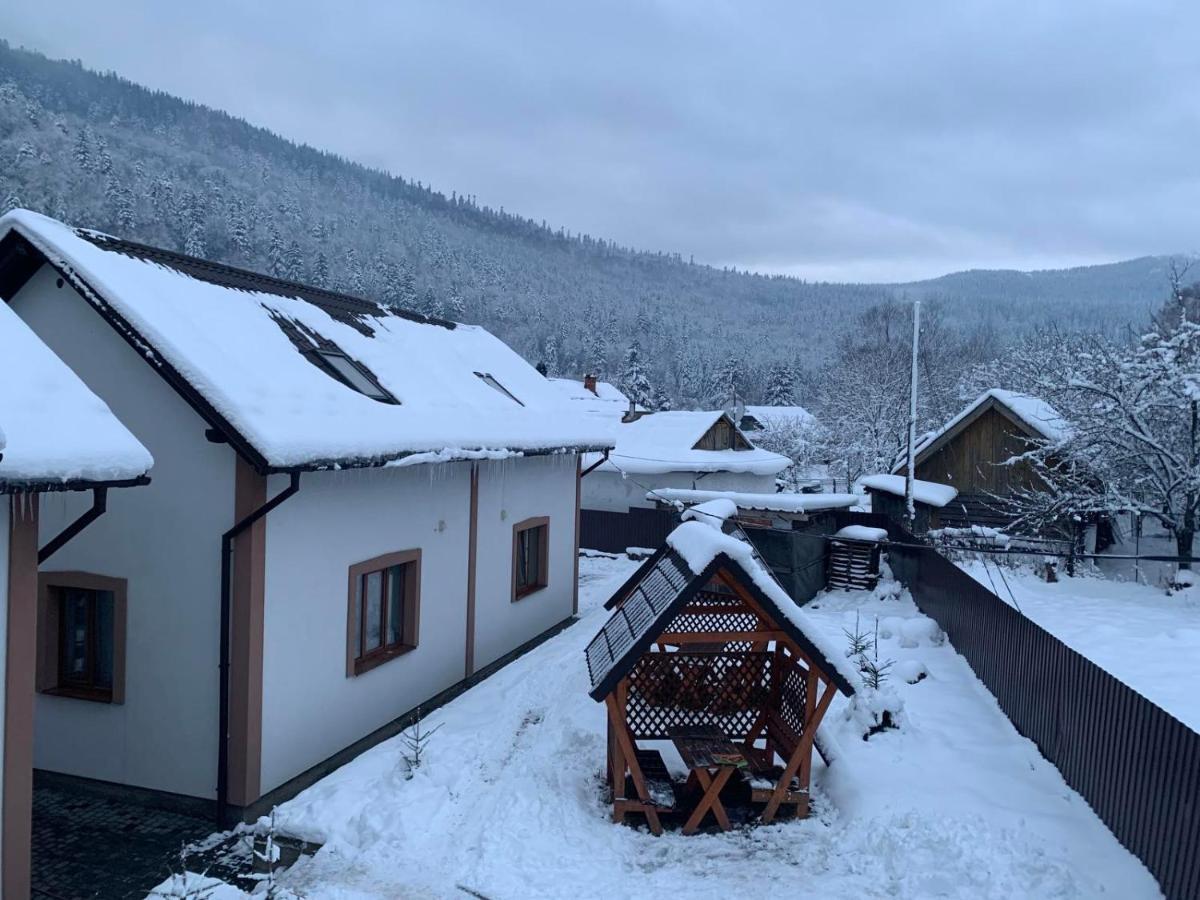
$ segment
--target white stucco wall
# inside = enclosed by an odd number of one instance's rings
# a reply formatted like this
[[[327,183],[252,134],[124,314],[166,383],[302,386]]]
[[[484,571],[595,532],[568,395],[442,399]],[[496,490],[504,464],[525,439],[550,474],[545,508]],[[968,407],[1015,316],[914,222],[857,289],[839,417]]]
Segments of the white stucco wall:
[[[635,475],[627,478],[616,472],[597,470],[583,478],[582,508],[625,512],[631,507],[653,508],[656,504],[645,499],[648,489],[671,488],[732,491],[758,493],[776,493],[775,476],[718,472],[708,474],[700,473],[674,472],[651,475]]]
[[[462,679],[465,674],[467,565],[469,550],[470,462],[404,469],[304,474],[299,492],[267,517],[261,791],[268,792]],[[574,568],[575,456],[480,463],[476,607],[476,669],[484,665],[571,615]],[[387,553],[419,548],[422,552],[419,647],[356,677],[346,676],[346,648],[348,569],[352,564]],[[539,514],[550,517],[550,586],[515,604],[511,602],[512,524]],[[283,488],[287,481],[278,475],[269,480],[270,495]]]
[[[464,677],[470,468],[469,462],[405,469],[308,473],[301,477],[300,491],[267,518],[263,687],[262,788],[264,793],[315,765]],[[355,678],[345,675],[349,566],[386,553],[420,548],[422,552],[418,647]],[[286,486],[286,479],[278,475],[269,480],[270,495]]]
[[[218,674],[219,568],[220,535],[233,521],[234,453],[228,446],[206,442],[205,424],[71,287],[56,288],[54,272],[46,266],[18,294],[11,306],[56,353],[67,362],[152,453],[155,460],[150,486],[109,491],[107,512],[42,566],[43,571],[80,570],[128,580],[127,642],[125,703],[112,705],[38,694],[35,718],[35,767],[54,771],[202,797],[215,795]],[[41,540],[49,540],[91,503],[91,494],[44,494],[41,503]]]
[[[575,492],[576,456],[564,455],[485,463],[480,468],[478,564],[476,595],[475,664],[478,669],[572,615],[575,560]],[[537,516],[548,516],[550,552],[548,586],[513,603],[511,598],[513,524]]]

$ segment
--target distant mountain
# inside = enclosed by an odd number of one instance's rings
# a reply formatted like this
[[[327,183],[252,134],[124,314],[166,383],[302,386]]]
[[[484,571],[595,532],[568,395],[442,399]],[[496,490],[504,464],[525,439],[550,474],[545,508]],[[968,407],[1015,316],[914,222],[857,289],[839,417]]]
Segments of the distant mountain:
[[[1166,294],[1165,261],[1150,259],[1052,273],[966,272],[908,285],[828,284],[720,269],[685,261],[677,255],[639,251],[479,205],[470,195],[450,194],[295,143],[231,116],[67,61],[56,61],[0,42],[0,207],[24,206],[121,236],[486,326],[534,361],[544,361],[554,375],[590,372],[618,379],[630,344],[636,341],[651,383],[678,403],[723,403],[732,377],[750,400],[764,396],[770,371],[784,364],[804,373],[826,360],[836,341],[867,308],[898,297],[919,295],[942,301],[946,323],[995,351],[1020,330],[1056,320],[1068,327],[1114,326],[1141,319]]]
[[[1026,272],[1011,270],[967,270],[923,281],[888,286],[899,297],[961,301],[969,309],[965,312],[977,321],[997,321],[1010,315],[1013,306],[1033,313],[1039,321],[1044,320],[1036,312],[1039,308],[1047,313],[1049,318],[1068,328],[1092,328],[1143,321],[1169,292],[1171,256],[1147,256],[1121,262],[1063,269]]]

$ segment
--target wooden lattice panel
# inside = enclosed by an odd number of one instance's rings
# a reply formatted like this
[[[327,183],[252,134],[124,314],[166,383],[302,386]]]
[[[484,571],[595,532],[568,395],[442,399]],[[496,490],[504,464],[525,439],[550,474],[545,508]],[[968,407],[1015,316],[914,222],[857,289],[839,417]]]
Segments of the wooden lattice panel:
[[[794,666],[788,666],[781,689],[778,710],[781,719],[792,732],[795,739],[802,737],[807,700],[807,672]]]
[[[769,695],[773,655],[766,652],[707,651],[646,653],[629,673],[626,718],[635,739],[667,739],[673,729],[685,729],[698,726],[717,726],[734,740],[744,737],[753,725]]]

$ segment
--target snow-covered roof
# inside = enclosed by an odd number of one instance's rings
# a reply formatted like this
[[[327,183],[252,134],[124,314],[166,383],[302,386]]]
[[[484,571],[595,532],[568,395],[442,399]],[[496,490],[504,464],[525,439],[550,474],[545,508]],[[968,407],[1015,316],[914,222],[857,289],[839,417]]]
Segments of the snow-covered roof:
[[[786,513],[805,513],[823,510],[847,508],[864,501],[860,495],[841,493],[757,493],[669,488],[662,488],[646,493],[646,500],[672,503],[699,504],[722,499],[730,501],[740,510],[756,510]]]
[[[801,647],[844,694],[852,694],[860,683],[859,675],[845,657],[844,649],[832,642],[798,605],[792,600],[740,530],[725,534],[723,518],[717,513],[681,523],[667,538],[667,547],[657,556],[653,564],[642,569],[637,584],[623,586],[624,597],[585,651],[593,698],[602,701],[673,619],[679,609],[707,585],[720,569],[740,581],[763,609],[787,635]],[[732,504],[724,505],[725,513],[733,514]]]
[[[797,405],[787,406],[749,405],[744,407],[744,415],[750,416],[764,427],[791,425],[805,425],[812,424],[815,420],[812,414],[803,407]]]
[[[509,347],[482,328],[446,322],[387,308],[366,300],[280,280],[74,228],[35,213],[18,209],[0,219],[0,241],[18,233],[67,278],[236,448],[263,469],[382,464],[410,454],[432,454],[438,460],[485,451],[519,453],[598,449],[611,446],[610,426],[571,411],[558,390]]]
[[[833,537],[848,540],[878,543],[888,540],[888,533],[886,529],[862,525],[848,525],[837,531]]]
[[[7,304],[0,302],[0,490],[23,486],[86,485],[137,480],[146,474],[153,462],[150,452],[120,423],[110,410],[59,357],[54,354]]]
[[[957,497],[958,491],[952,486],[939,483],[915,479],[913,485],[914,501],[930,506],[940,508],[945,506]],[[906,480],[903,475],[889,474],[876,474],[861,478],[858,483],[861,488],[879,491],[901,497],[906,497]]]
[[[1071,433],[1071,426],[1051,404],[1039,398],[1016,392],[995,388],[985,392],[940,428],[919,438],[914,451],[914,458],[918,463],[949,441],[988,407],[999,406],[1012,418],[1027,429],[1032,437],[1051,442],[1058,442],[1066,439]],[[902,471],[907,462],[901,458],[894,467],[893,472]]]
[[[615,431],[616,446],[600,469],[631,474],[661,474],[669,472],[723,472],[773,475],[782,471],[792,463],[787,457],[757,447],[738,430],[748,449],[734,450],[696,450],[696,445],[720,419],[724,418],[735,431],[737,426],[720,410],[714,411],[674,411],[651,413],[632,422],[619,424]]]
[[[552,377],[548,381],[564,398],[570,401],[570,408],[583,411],[590,415],[599,416],[618,423],[629,410],[629,399],[619,388],[608,382],[596,381],[596,393],[588,389],[580,379]],[[644,410],[643,406],[636,409]]]

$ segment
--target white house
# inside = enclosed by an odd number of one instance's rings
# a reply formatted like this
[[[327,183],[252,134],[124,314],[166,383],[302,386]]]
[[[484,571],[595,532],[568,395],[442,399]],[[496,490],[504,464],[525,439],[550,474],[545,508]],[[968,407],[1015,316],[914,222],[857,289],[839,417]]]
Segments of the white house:
[[[647,414],[615,427],[615,448],[605,457],[596,456],[585,460],[585,468],[592,469],[583,479],[583,508],[590,510],[627,512],[632,508],[653,508],[655,504],[646,494],[660,488],[680,488],[751,493],[775,492],[775,476],[790,465],[789,458],[756,447],[723,411],[672,411]]]
[[[63,592],[39,596],[38,571],[40,559],[59,563],[70,540],[104,512],[108,488],[146,483],[152,460],[148,451],[118,422],[106,405],[4,304],[0,302],[0,669],[4,674],[0,705],[0,896],[29,897],[35,688],[39,665],[45,665],[48,650],[53,653],[64,685],[87,682],[112,687],[115,657],[89,642],[88,620],[116,620],[124,615],[123,597],[115,591],[81,589],[73,584],[76,573],[64,572]],[[92,507],[67,528],[39,530],[39,506],[61,506],[46,494],[67,491],[92,491]],[[64,627],[63,641],[46,648],[38,644],[36,619],[49,615]],[[60,521],[53,513],[45,519]]]
[[[374,303],[80,230],[19,210],[0,219],[0,296],[109,406],[156,458],[153,485],[115,497],[108,514],[61,551],[39,578],[51,590],[71,571],[122,584],[128,610],[110,690],[65,692],[48,669],[37,697],[34,765],[41,769],[213,802],[224,818],[252,817],[305,785],[359,747],[393,733],[398,717],[571,618],[575,611],[580,457],[613,445],[598,422],[572,414],[553,387],[517,354],[485,330],[387,309]],[[80,503],[67,499],[42,509],[42,539],[79,514]]]

